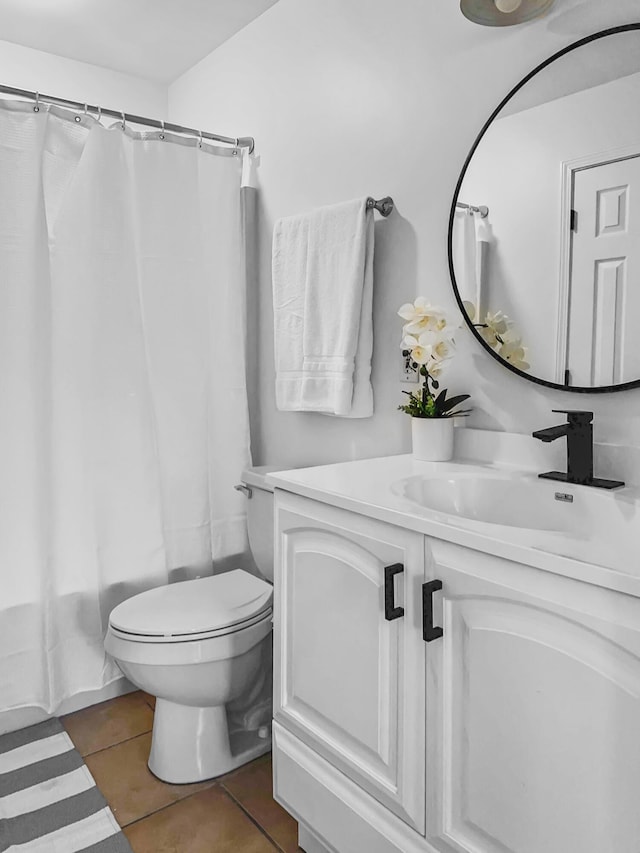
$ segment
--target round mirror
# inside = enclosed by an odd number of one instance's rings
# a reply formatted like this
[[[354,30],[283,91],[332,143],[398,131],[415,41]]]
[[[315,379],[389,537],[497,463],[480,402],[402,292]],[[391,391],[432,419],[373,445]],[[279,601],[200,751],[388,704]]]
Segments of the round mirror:
[[[540,384],[578,392],[602,392],[640,386],[640,82],[640,23],[599,32],[557,53],[525,77],[499,105],[481,131],[465,163],[456,190],[449,221],[449,265],[457,300],[467,323],[486,349],[512,371]]]

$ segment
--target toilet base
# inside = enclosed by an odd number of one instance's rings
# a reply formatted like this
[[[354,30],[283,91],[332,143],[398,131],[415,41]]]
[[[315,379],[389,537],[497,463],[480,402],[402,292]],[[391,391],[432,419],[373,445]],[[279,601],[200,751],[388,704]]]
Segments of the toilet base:
[[[182,705],[158,698],[156,702],[151,749],[148,765],[152,773],[163,781],[175,784],[188,784],[214,778],[227,773],[271,750],[271,737],[259,738],[257,733],[248,739],[247,748],[234,755],[231,750],[225,705],[203,708]]]

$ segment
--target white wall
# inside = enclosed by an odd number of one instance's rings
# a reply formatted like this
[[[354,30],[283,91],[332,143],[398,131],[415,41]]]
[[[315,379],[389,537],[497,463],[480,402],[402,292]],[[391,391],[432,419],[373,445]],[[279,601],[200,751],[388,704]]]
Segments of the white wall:
[[[53,96],[95,104],[108,108],[166,120],[167,104],[167,89],[165,85],[152,82],[97,66],[42,52],[4,41],[0,41],[0,84],[32,91],[39,91]],[[105,117],[104,124],[116,119]]]
[[[447,219],[456,180],[468,150],[487,115],[518,79],[550,54],[587,33],[637,18],[638,1],[558,0],[553,15],[522,27],[495,29],[473,25],[462,18],[457,0],[283,0],[179,79],[169,89],[169,115],[174,120],[232,135],[254,134],[260,156],[260,278],[254,306],[259,313],[257,381],[253,389],[254,461],[288,465],[325,462],[406,451],[409,447],[409,420],[395,410],[401,396],[398,377],[399,305],[418,292],[454,308],[447,266]],[[398,211],[377,225],[374,384],[377,412],[369,421],[348,421],[315,415],[277,412],[274,406],[270,266],[270,236],[276,218],[322,205],[367,194],[394,196]],[[618,395],[578,396],[539,387],[514,376],[487,355],[465,329],[459,335],[459,353],[446,382],[455,392],[471,391],[475,410],[470,421],[474,426],[525,433],[555,421],[551,408],[590,407],[596,412],[596,438],[640,445],[640,389]]]

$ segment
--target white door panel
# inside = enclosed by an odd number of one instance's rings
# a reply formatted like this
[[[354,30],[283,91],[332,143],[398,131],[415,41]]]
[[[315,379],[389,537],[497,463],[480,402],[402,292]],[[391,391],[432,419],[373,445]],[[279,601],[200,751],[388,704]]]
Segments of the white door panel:
[[[380,565],[371,558],[371,554],[338,534],[316,531],[301,531],[287,534],[287,558],[295,564],[295,576],[289,584],[290,628],[296,643],[290,669],[284,672],[290,710],[294,708],[319,730],[323,729],[335,742],[348,741],[355,756],[373,772],[383,773],[385,768],[396,763],[395,747],[390,730],[388,696],[397,695],[398,626],[381,618],[379,605],[381,578]]]
[[[577,214],[575,231],[572,236],[572,249],[567,366],[570,372],[570,384],[584,386],[611,385],[634,380],[640,375],[640,354],[635,327],[640,307],[640,245],[636,237],[640,230],[640,156],[623,159],[577,170],[573,174],[573,207]]]
[[[277,548],[275,594],[276,671],[274,681],[274,718],[417,830],[424,832],[424,649],[417,629],[420,581],[423,573],[422,536],[295,496],[277,493]],[[404,607],[404,614],[390,620],[385,617],[385,567],[399,564],[404,568],[392,580],[396,607]]]
[[[436,573],[443,583],[443,639],[429,647],[428,696],[438,695],[438,708],[428,707],[428,766],[438,768],[428,800],[427,837],[438,850],[459,853],[603,853],[636,853],[640,848],[640,813],[637,807],[640,769],[640,601],[453,546],[434,543]],[[598,596],[602,602],[602,614],[592,605]]]

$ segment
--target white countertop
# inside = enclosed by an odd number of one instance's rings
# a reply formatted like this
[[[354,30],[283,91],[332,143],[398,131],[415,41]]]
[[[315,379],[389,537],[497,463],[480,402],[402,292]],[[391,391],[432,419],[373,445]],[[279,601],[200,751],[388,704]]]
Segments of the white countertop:
[[[559,511],[580,511],[580,501],[589,500],[622,518],[626,540],[599,541],[577,538],[561,533],[478,521],[428,509],[402,495],[402,485],[408,478],[503,474],[538,480],[536,471],[472,460],[459,460],[438,463],[417,461],[410,455],[399,455],[269,473],[267,479],[274,487],[428,535],[558,574],[575,578],[640,597],[640,560],[629,534],[637,529],[637,539],[640,544],[640,518],[638,497],[631,488],[608,493],[594,488],[547,481],[550,501],[557,490],[575,494],[576,510],[559,508]]]

